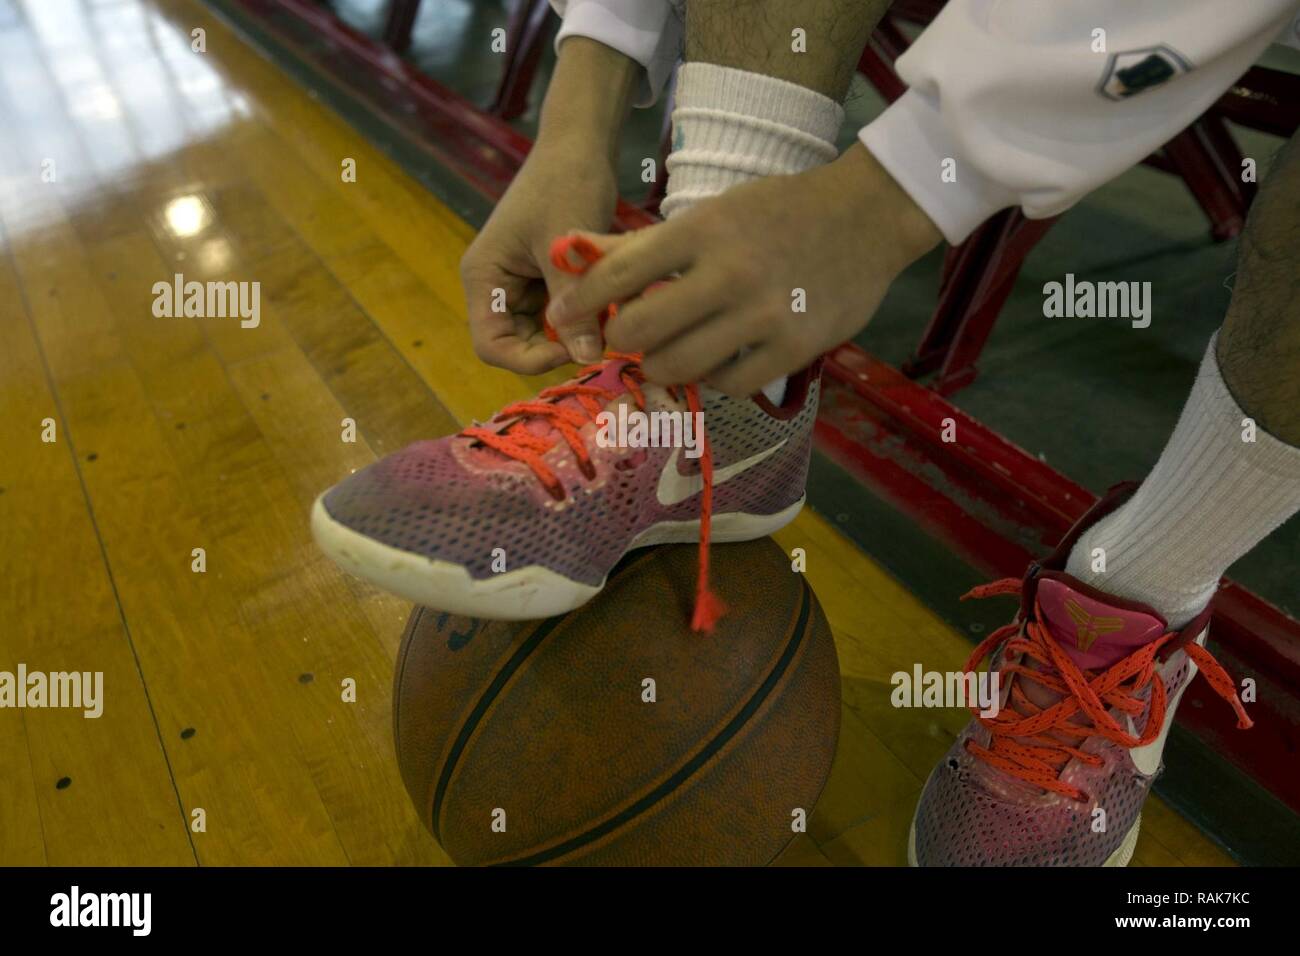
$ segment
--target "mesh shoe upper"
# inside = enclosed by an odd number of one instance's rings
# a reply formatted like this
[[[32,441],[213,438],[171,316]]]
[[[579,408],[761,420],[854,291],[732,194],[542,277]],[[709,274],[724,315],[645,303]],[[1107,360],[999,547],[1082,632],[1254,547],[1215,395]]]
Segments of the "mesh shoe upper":
[[[659,522],[698,519],[701,496],[663,504],[656,494],[664,468],[672,465],[686,478],[699,475],[699,462],[669,448],[601,447],[595,440],[597,427],[594,421],[580,430],[595,476],[585,475],[567,442],[559,440],[541,457],[563,486],[563,498],[556,498],[525,463],[506,457],[461,434],[414,444],[346,478],[325,495],[323,505],[333,520],[393,548],[460,565],[476,580],[492,575],[493,549],[504,548],[509,569],[539,564],[583,584],[598,585],[639,533]],[[800,499],[805,485],[817,399],[816,375],[809,375],[806,394],[792,396],[793,416],[780,417],[753,400],[736,401],[712,392],[703,397],[703,414],[715,464],[714,513],[774,514]],[[585,376],[621,393],[606,406],[611,409],[630,400],[618,377],[628,363],[608,362],[596,376]],[[666,391],[648,385],[643,388],[647,411],[682,411],[685,406]],[[765,454],[739,474],[728,475],[728,469]],[[488,425],[506,427],[499,417]]]
[[[1208,608],[1176,633],[1150,608],[1104,594],[1062,573],[1070,550],[1082,531],[1122,503],[1135,486],[1118,486],[1081,519],[1047,560],[1031,566],[1023,581],[1012,579],[975,589],[972,596],[1019,593],[1022,609],[1014,622],[990,635],[972,654],[966,669],[972,672],[986,656],[1000,681],[999,714],[978,716],[968,724],[927,781],[914,818],[915,856],[919,865],[1012,865],[1033,866],[1102,865],[1111,860],[1134,826],[1160,767],[1161,751],[1181,693],[1199,671],[1236,712],[1240,729],[1251,725],[1230,678],[1203,646],[1210,614]]]
[[[1116,851],[1136,820],[1156,775],[1138,771],[1127,749],[1099,736],[1089,737],[1081,749],[1102,759],[1098,767],[1072,759],[1060,776],[1088,796],[1084,801],[1042,790],[993,767],[967,750],[968,740],[988,748],[991,734],[975,719],[961,733],[926,783],[915,817],[916,859],[922,866],[1101,866]],[[1170,697],[1178,694],[1192,676],[1186,652],[1178,651],[1163,668]],[[1132,725],[1137,732],[1144,729],[1151,710],[1147,709]],[[1097,829],[1103,819],[1094,814],[1098,808],[1104,810],[1104,829]]]

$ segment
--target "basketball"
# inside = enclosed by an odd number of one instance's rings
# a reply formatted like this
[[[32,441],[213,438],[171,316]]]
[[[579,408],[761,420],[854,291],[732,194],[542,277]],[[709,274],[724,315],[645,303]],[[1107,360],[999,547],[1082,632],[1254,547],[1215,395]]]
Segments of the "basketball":
[[[528,622],[484,621],[417,607],[409,619],[398,656],[394,700],[396,746],[403,780],[422,820],[452,859],[459,865],[764,865],[795,835],[795,823],[810,814],[829,774],[840,722],[840,680],[831,630],[812,590],[774,541],[766,539],[714,549],[712,584],[729,609],[711,635],[694,634],[688,626],[695,581],[697,549],[690,546],[664,546],[634,552],[615,569],[602,592],[586,605],[563,616]]]

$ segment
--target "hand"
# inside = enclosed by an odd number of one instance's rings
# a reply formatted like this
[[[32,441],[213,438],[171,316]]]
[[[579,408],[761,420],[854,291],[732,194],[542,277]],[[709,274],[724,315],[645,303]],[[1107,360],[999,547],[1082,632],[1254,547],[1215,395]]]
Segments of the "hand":
[[[569,361],[593,362],[602,355],[598,330],[572,325],[559,330],[561,343],[549,341],[541,329],[541,315],[548,291],[552,297],[563,293],[576,279],[552,266],[548,253],[554,238],[575,230],[607,230],[617,203],[616,161],[618,139],[640,69],[635,61],[593,40],[575,36],[564,41],[548,92],[537,141],[516,177],[461,261],[461,276],[466,295],[471,334],[476,352],[483,361],[523,374],[541,374]],[[497,290],[504,290],[506,312],[493,311],[501,296]]]
[[[600,338],[578,341],[576,331],[567,344],[547,340],[541,328],[541,317],[547,294],[561,294],[576,278],[557,270],[549,260],[549,247],[554,238],[576,229],[607,230],[618,198],[614,172],[608,163],[575,150],[537,146],[463,257],[460,269],[467,302],[471,334],[476,354],[485,362],[523,374],[542,374],[572,360],[586,363],[600,359]],[[505,291],[506,313],[493,310],[498,288]]]
[[[610,349],[643,353],[646,377],[665,386],[703,381],[736,398],[752,395],[770,381],[803,368],[821,354],[853,336],[867,324],[896,275],[942,239],[938,229],[860,143],[831,164],[803,174],[753,181],[703,202],[666,222],[623,236],[591,235],[604,256],[561,295],[553,297],[547,315],[557,328],[591,321],[610,302],[620,303],[618,315],[605,329]],[[678,273],[680,278],[647,292],[649,285]],[[807,311],[795,311],[801,293]]]

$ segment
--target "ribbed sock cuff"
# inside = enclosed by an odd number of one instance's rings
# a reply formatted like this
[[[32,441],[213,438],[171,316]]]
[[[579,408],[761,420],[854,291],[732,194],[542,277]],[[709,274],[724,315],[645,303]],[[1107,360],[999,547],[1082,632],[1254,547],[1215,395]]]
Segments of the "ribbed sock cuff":
[[[1070,555],[1067,572],[1107,592],[1148,603],[1177,627],[1192,618],[1209,600],[1229,566],[1300,509],[1300,450],[1255,427],[1252,441],[1246,441],[1248,415],[1239,407],[1223,380],[1215,355],[1217,336],[1210,343],[1177,426],[1155,467],[1135,494],[1125,505],[1084,534]],[[1106,555],[1107,572],[1092,572],[1092,551],[1100,547]]]
[[[705,63],[687,63],[680,68],[673,118],[673,148],[668,160],[669,186],[661,211],[667,217],[701,199],[716,195],[739,183],[766,176],[795,174],[832,161],[837,155],[835,143],[844,118],[843,107],[828,97],[790,82],[742,70]]]

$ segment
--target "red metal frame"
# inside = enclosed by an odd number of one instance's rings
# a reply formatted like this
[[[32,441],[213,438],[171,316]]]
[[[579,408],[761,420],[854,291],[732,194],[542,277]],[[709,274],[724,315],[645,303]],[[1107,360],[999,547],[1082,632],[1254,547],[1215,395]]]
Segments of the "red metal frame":
[[[822,409],[815,428],[819,449],[974,565],[999,575],[1021,574],[1030,558],[1052,546],[1091,502],[1094,495],[950,404],[945,398],[851,344],[835,349],[826,360]],[[1178,720],[1293,809],[1300,813],[1300,775],[1293,772],[1300,741],[1296,712],[1300,694],[1300,623],[1246,590],[1228,582],[1220,595],[1211,629],[1214,640],[1240,673],[1256,673],[1276,690],[1250,707],[1257,728],[1247,733],[1233,732],[1231,715],[1196,682],[1187,693],[1192,705],[1180,708]],[[309,0],[237,0],[243,7],[264,18],[271,9],[290,11],[354,59],[337,67],[344,78],[360,63],[391,82],[386,85],[419,106],[415,115],[400,115],[401,123],[423,122],[426,149],[489,199],[501,196],[528,150],[529,140],[432,79],[408,67],[389,50],[350,29]],[[631,230],[656,221],[642,209],[620,202],[616,227]],[[943,442],[942,434],[948,419],[956,425],[958,442]],[[1023,544],[1027,528],[1037,536],[1034,549]],[[373,103],[375,110],[393,109],[393,102]],[[290,36],[280,37],[287,46],[296,46]]]
[[[1247,212],[1256,194],[1256,184],[1242,181],[1242,155],[1222,116],[1212,109],[1163,147],[1161,154],[1164,164],[1148,162],[1152,165],[1167,165],[1169,170],[1181,176],[1210,221],[1212,237],[1218,242],[1238,236],[1244,227]]]
[[[420,0],[390,0],[383,34],[385,44],[398,53],[404,52],[409,48],[414,24],[420,5]]]
[[[1294,74],[1255,65],[1214,105],[1213,110],[1229,120],[1280,137],[1289,137],[1300,127],[1300,79]]]
[[[902,367],[904,373],[914,378],[936,371],[930,387],[941,394],[950,394],[973,381],[978,373],[976,362],[1011,291],[1021,267],[1028,254],[1057,219],[1029,219],[1018,209],[1008,209],[994,215],[972,233],[965,242],[947,250],[937,305],[913,355]]]
[[[516,118],[526,111],[531,88],[542,54],[548,25],[552,12],[548,0],[517,0],[507,27],[506,63],[491,112],[507,120]]]

